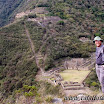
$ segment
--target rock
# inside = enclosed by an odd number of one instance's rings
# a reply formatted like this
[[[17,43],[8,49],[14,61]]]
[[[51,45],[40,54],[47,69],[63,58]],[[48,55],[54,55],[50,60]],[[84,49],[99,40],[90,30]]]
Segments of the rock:
[[[53,104],[63,104],[63,102],[61,98],[54,98],[52,101]]]

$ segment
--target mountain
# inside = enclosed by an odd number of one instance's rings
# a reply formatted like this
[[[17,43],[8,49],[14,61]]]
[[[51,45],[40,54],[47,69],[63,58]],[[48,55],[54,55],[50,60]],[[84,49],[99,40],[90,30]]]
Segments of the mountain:
[[[2,26],[9,22],[9,18],[10,20],[11,18],[10,19],[11,15],[16,8],[21,4],[21,0],[16,1],[18,0],[3,0],[1,1],[0,2],[0,26]],[[22,0],[22,2],[23,2],[23,1]]]
[[[35,7],[32,5],[36,5],[37,1],[38,0],[1,0],[0,3],[0,27],[1,27],[13,21],[15,17],[15,15],[19,12],[26,11],[24,10],[30,9]]]
[[[104,4],[103,0],[96,0],[96,3],[92,0],[35,0],[27,0],[19,1],[21,0],[16,1],[10,0],[2,0],[0,7],[0,26],[7,24],[6,26],[0,28],[0,86],[0,99],[1,103],[6,103],[4,104],[10,103],[15,104],[19,96],[31,97],[35,97],[35,103],[47,102],[51,101],[51,98],[56,95],[57,96],[63,97],[63,93],[60,92],[60,86],[54,86],[48,82],[46,82],[43,74],[52,69],[62,66],[62,62],[67,59],[76,58],[86,58],[90,57],[91,53],[95,52],[95,47],[92,41],[95,35],[100,35],[104,39],[104,10]],[[10,18],[11,23],[8,24]],[[31,101],[34,101],[34,99],[31,98]],[[38,77],[41,73],[41,77]],[[40,78],[43,81],[39,81]],[[48,95],[52,95],[51,97]]]

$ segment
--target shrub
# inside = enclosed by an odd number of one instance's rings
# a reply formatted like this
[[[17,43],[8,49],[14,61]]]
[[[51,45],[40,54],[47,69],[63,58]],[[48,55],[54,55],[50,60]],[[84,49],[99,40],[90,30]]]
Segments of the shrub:
[[[57,24],[60,25],[64,25],[65,24],[64,21],[58,21]]]
[[[45,100],[46,102],[51,103],[53,99],[51,96],[48,96]]]
[[[95,33],[95,36],[100,36],[100,33]]]
[[[94,82],[93,83],[92,81],[91,86],[98,87],[99,86],[98,83]]]
[[[15,93],[18,94],[16,93],[21,93],[21,92],[20,88],[19,90],[16,90]]]
[[[54,67],[53,60],[52,58],[47,58],[45,62],[45,71],[50,70],[48,69]]]
[[[43,59],[40,59],[39,62],[40,65],[43,65],[44,61]]]
[[[26,92],[24,93],[25,97],[30,97],[34,96],[33,92]]]
[[[29,13],[28,18],[36,18],[37,17],[36,14],[30,14]]]
[[[28,85],[23,85],[23,89],[22,87],[23,91],[29,91],[30,89]]]
[[[24,89],[22,90],[27,92],[28,91],[36,91],[37,90],[36,86],[33,86],[23,85],[22,89]]]
[[[91,87],[95,87],[96,89],[100,88],[100,84],[97,77],[95,70],[96,69],[92,70],[92,71],[89,75],[85,81],[85,85],[91,88]]]
[[[41,97],[35,97],[36,102],[37,104],[42,103],[43,103],[43,101]]]
[[[51,85],[51,84],[47,82],[45,86],[46,90],[45,89],[46,94],[58,95],[59,93],[59,88],[60,90],[59,85],[56,86],[55,87]]]
[[[41,3],[41,4],[36,5],[39,7],[49,7],[49,4],[45,3]]]
[[[26,97],[30,97],[34,96],[37,97],[35,96],[39,97],[40,96],[37,92],[37,88],[38,87],[34,86],[23,85],[23,87],[15,91],[16,94],[22,94],[22,92],[25,96]]]

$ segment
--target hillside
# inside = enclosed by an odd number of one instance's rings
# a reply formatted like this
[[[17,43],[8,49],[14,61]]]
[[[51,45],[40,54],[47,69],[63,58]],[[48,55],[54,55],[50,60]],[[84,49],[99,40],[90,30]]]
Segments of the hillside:
[[[26,95],[27,90],[25,88],[25,84],[27,87],[27,89],[31,87],[33,88],[33,91],[35,91],[34,88],[35,86],[37,90],[36,91],[40,90],[43,85],[45,89],[46,87],[45,91],[41,92],[43,95],[43,93],[47,94],[53,94],[53,90],[56,90],[56,93],[54,93],[55,95],[59,94],[59,86],[55,87],[48,83],[44,82],[38,82],[35,80],[35,76],[36,76],[38,69],[39,71],[38,66],[35,59],[33,51],[26,35],[26,31],[24,26],[24,22],[22,21],[19,22],[14,24],[13,24],[8,27],[9,26],[0,29],[0,47],[2,47],[0,50],[0,86],[1,84],[0,91],[1,92],[0,95],[0,99],[4,99],[6,99],[2,102],[2,100],[1,101],[1,103],[7,103],[6,101],[8,100],[8,99],[6,100],[7,96],[9,98],[11,96],[9,95],[13,95],[11,97],[15,98],[14,94],[17,92],[17,94],[19,89],[23,94],[24,92],[25,96],[32,96],[34,95]],[[41,34],[41,35],[40,39],[43,35],[42,32],[43,34],[44,29],[43,29],[39,26],[35,25],[37,26],[34,29],[40,28],[40,32],[39,34],[39,31],[35,32],[37,36]],[[14,103],[16,99],[14,100],[10,100],[10,102]],[[37,92],[38,94],[36,95],[38,98],[36,99],[40,99],[39,98],[37,95],[41,93],[39,92]],[[37,42],[39,41],[37,40],[33,40]],[[44,97],[42,95],[40,97]],[[24,90],[24,91],[22,90],[23,88]],[[49,91],[47,90],[48,88],[49,90]],[[44,100],[43,98],[42,102]],[[31,88],[30,90],[32,90]]]
[[[21,4],[21,0],[15,1],[17,0],[4,0],[0,1],[0,27],[4,25],[10,21],[11,20],[10,16],[17,7]]]
[[[94,3],[93,0],[56,0],[43,0],[36,1],[38,0],[32,0],[16,1],[12,2],[9,0],[5,1],[2,1],[2,5],[6,8],[0,10],[1,15],[1,19],[0,26],[4,25],[7,21],[4,23],[3,19],[7,20],[10,16],[10,18],[16,14],[22,12],[27,13],[27,11],[34,11],[28,15],[23,16],[20,18],[14,18],[14,22],[4,27],[0,28],[0,86],[0,99],[1,103],[7,103],[9,99],[9,103],[16,104],[16,99],[18,99],[18,96],[24,96],[32,99],[28,101],[32,101],[36,103],[46,102],[50,102],[55,95],[59,97],[63,97],[63,94],[60,89],[61,89],[59,85],[57,86],[52,85],[48,82],[43,80],[44,81],[37,81],[37,75],[48,71],[58,67],[62,66],[62,62],[66,59],[68,60],[72,58],[87,58],[91,56],[91,53],[95,52],[95,47],[92,41],[95,36],[100,34],[104,40],[104,21],[103,4],[104,4],[103,0],[97,0]],[[45,12],[41,13],[35,10],[41,10],[45,7]],[[88,79],[86,83],[91,85],[92,82]],[[4,14],[5,9],[9,11]],[[12,5],[11,10],[7,9]],[[96,78],[94,71],[94,78]],[[92,79],[94,82],[93,78]]]
[[[35,6],[37,2],[37,0],[1,0],[0,3],[0,27],[4,26],[5,25],[14,21],[15,16],[18,12],[27,11],[25,10],[30,9],[34,8],[34,4]]]

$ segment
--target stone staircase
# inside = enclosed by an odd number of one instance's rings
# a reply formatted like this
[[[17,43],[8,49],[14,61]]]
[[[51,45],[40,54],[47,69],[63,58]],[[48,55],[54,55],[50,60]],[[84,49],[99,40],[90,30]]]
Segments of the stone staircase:
[[[42,73],[43,76],[44,73],[44,67],[43,69],[44,61],[43,63],[44,56],[39,52],[37,53],[36,53],[35,57],[37,65],[40,69]]]
[[[65,86],[64,90],[81,90],[86,88],[79,86],[72,86],[68,87],[70,86],[66,87]]]
[[[36,54],[36,58],[35,56],[38,66],[40,67],[41,66],[40,61],[43,60],[43,56],[39,54]]]
[[[85,89],[85,88],[83,84],[75,83],[71,84],[67,83],[68,84],[63,84],[63,89],[66,90],[78,90]]]
[[[44,58],[44,57],[41,53],[37,53],[39,54],[36,54],[36,59],[39,60]]]

